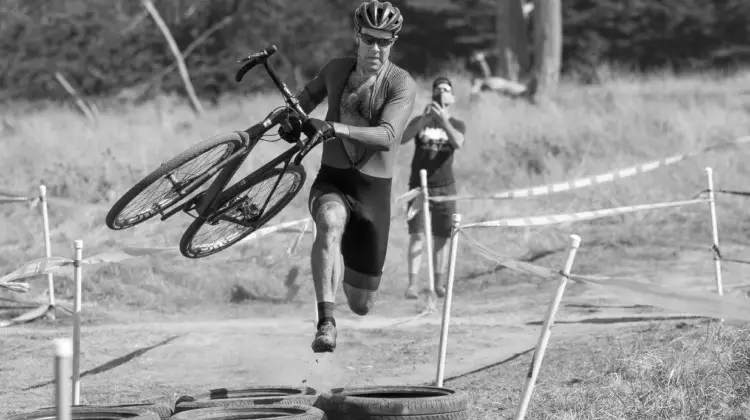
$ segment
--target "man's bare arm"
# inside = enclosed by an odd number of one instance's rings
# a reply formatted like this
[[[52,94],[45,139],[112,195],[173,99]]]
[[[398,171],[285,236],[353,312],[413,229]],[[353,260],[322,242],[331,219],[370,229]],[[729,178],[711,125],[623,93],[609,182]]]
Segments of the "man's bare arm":
[[[449,141],[454,148],[455,149],[460,149],[464,144],[464,137],[463,133],[455,128],[448,119],[444,118],[442,122],[445,130]]]
[[[420,130],[424,127],[426,123],[426,119],[423,114],[411,120],[405,129],[402,137],[401,144],[407,143],[413,139]]]

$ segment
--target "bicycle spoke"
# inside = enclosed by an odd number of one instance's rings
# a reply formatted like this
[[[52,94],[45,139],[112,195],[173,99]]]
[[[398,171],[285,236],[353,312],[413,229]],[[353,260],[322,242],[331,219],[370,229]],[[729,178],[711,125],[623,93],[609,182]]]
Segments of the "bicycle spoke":
[[[175,198],[183,198],[188,195],[182,195],[177,191],[177,187],[182,187],[186,185],[198,176],[214,166],[228,154],[229,145],[222,145],[187,162],[170,173],[147,187],[120,212],[119,218],[124,223],[132,223],[143,217],[160,212],[175,202]]]
[[[208,221],[203,225],[201,230],[193,237],[191,247],[197,254],[208,252],[214,249],[222,247],[226,244],[235,241],[249,230],[255,230],[264,219],[265,213],[262,209],[272,208],[280,202],[294,186],[298,176],[293,173],[284,173],[279,176],[266,179],[228,201],[227,206],[233,206],[233,208],[214,220]],[[223,212],[226,207],[225,205],[218,211]]]

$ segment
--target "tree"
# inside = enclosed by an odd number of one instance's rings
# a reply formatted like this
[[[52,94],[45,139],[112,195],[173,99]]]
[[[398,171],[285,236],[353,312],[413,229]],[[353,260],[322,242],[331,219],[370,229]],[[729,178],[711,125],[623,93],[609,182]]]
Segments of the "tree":
[[[534,24],[534,76],[537,82],[536,95],[544,95],[555,88],[558,83],[562,59],[562,9],[561,0],[536,0],[533,16]]]
[[[496,51],[498,62],[494,75],[516,82],[523,78],[529,70],[529,53],[527,23],[523,10],[523,0],[497,0],[496,23]]]

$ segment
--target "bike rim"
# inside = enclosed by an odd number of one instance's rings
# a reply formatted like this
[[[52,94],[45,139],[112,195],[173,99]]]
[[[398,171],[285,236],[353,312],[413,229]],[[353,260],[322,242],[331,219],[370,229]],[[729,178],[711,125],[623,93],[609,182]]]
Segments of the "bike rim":
[[[252,226],[244,226],[225,219],[216,220],[214,224],[205,221],[192,237],[188,249],[191,254],[197,257],[217,252],[239,241],[266,222],[275,212],[277,207],[285,201],[289,195],[297,191],[302,180],[300,173],[289,171],[281,174],[268,177],[255,184],[228,200],[220,208],[217,212],[227,209],[227,205],[234,205],[239,201],[243,202],[225,215],[229,218],[236,218],[249,222]],[[256,210],[262,208],[265,203],[265,211],[260,215]],[[278,186],[273,189],[278,179]]]
[[[143,190],[120,211],[115,222],[118,225],[129,225],[162,212],[178,201],[189,196],[194,191],[186,191],[183,195],[177,191],[175,184],[187,185],[191,181],[218,164],[235,150],[233,143],[223,143],[189,160],[152,183]]]

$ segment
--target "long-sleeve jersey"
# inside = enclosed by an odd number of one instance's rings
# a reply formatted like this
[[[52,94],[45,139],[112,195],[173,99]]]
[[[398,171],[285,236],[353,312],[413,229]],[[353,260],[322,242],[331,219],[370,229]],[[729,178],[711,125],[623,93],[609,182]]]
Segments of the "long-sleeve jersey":
[[[353,145],[354,141],[338,138],[328,141],[323,146],[322,164],[339,168],[349,168],[356,164],[359,171],[368,175],[383,178],[392,178],[395,156],[398,151],[402,135],[412,113],[416,96],[416,84],[413,78],[404,70],[388,60],[376,79],[369,105],[369,126],[348,125],[349,137],[360,140]],[[327,98],[328,108],[325,121],[341,123],[340,109],[342,92],[350,75],[356,66],[356,57],[344,57],[331,60],[302,90],[297,97],[303,110],[308,113],[313,110]],[[344,141],[364,153],[364,158],[359,162],[352,162],[344,146]]]

